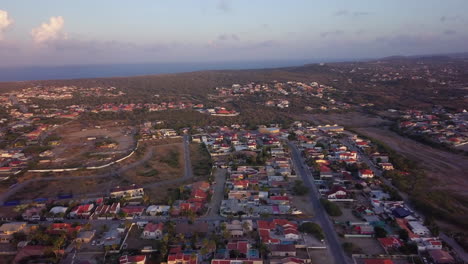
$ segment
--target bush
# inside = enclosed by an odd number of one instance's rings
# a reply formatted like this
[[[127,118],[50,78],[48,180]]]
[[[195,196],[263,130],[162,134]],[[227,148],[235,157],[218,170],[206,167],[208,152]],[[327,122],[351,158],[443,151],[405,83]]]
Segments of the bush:
[[[314,235],[317,239],[322,240],[324,239],[324,234],[322,229],[321,226],[315,223],[311,222],[306,222],[300,225],[298,230],[301,232],[303,232]]]
[[[296,180],[294,185],[293,187],[293,191],[295,195],[297,195],[301,196],[305,195],[309,192],[309,188],[305,186],[304,186],[302,181]]]
[[[341,216],[342,214],[342,212],[338,205],[337,205],[334,203],[322,198],[320,201],[329,215],[332,216]]]
[[[384,228],[377,226],[374,228],[375,236],[375,237],[379,238],[383,238],[387,237],[387,232]]]

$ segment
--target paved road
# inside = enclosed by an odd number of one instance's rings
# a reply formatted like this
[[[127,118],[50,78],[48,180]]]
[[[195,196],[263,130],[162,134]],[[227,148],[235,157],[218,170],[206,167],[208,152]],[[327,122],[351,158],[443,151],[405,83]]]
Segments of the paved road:
[[[358,152],[359,158],[360,159],[365,162],[374,173],[385,184],[397,190],[400,195],[407,206],[412,210],[416,212],[410,205],[410,200],[408,195],[398,190],[398,188],[393,185],[391,181],[382,176],[383,172],[369,159],[367,155],[366,155],[348,140],[342,139],[342,143],[350,149],[350,150]],[[445,242],[452,247],[459,257],[466,263],[468,263],[468,255],[466,251],[453,239],[448,236],[444,233],[440,232],[439,237]],[[420,216],[424,214],[418,213]]]
[[[216,169],[215,176],[215,182],[214,190],[209,207],[209,211],[207,214],[207,216],[211,217],[219,215],[219,211],[221,204],[222,201],[224,197],[224,191],[226,179],[226,175],[227,171],[226,169]]]
[[[311,191],[311,199],[314,210],[316,214],[315,218],[320,224],[324,231],[325,237],[328,245],[328,249],[331,255],[334,259],[334,264],[342,264],[351,263],[351,261],[345,254],[342,247],[339,239],[334,228],[332,223],[325,210],[320,202],[320,195],[315,185],[311,180],[313,177],[310,172],[305,163],[298,149],[293,143],[289,142],[288,144],[291,150],[291,156],[297,173],[301,175],[305,184]]]

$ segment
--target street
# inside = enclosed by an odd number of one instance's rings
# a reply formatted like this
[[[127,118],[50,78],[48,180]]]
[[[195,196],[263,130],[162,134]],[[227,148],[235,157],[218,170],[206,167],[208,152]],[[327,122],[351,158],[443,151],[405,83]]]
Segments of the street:
[[[364,161],[379,179],[385,184],[397,190],[399,194],[403,199],[407,207],[416,212],[411,206],[409,198],[407,194],[400,191],[393,185],[391,181],[382,176],[382,172],[379,168],[375,166],[373,162],[355,146],[347,140],[340,141],[350,150],[358,152],[358,156],[360,160]],[[446,243],[452,247],[457,254],[463,261],[468,263],[468,255],[462,247],[453,239],[448,236],[444,233],[440,231],[439,237]],[[424,214],[418,213],[420,216]]]
[[[334,259],[334,263],[338,264],[347,263],[351,263],[351,261],[345,254],[333,225],[325,210],[320,202],[320,195],[315,185],[311,180],[313,178],[299,151],[296,146],[292,142],[287,142],[291,150],[291,156],[296,172],[300,174],[302,178],[304,183],[310,190],[312,205],[316,214],[315,218],[320,224],[323,229],[330,254]]]

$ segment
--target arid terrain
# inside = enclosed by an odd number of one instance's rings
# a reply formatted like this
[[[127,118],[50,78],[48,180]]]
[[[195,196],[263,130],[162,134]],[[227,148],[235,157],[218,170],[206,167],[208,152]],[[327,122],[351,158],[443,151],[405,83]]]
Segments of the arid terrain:
[[[433,148],[410,139],[401,136],[387,129],[374,127],[362,127],[360,128],[355,128],[355,130],[369,137],[377,139],[384,142],[394,150],[412,160],[418,162],[419,166],[425,169],[428,177],[437,181],[433,188],[443,190],[450,192],[455,192],[468,197],[468,178],[467,174],[468,168],[468,157]]]

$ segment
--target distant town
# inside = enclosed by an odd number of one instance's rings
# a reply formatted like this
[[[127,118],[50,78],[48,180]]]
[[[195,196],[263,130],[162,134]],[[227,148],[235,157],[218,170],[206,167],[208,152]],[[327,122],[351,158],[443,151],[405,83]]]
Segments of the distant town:
[[[32,263],[37,260],[46,263],[120,263],[215,264],[388,263],[463,263],[463,252],[455,240],[442,231],[437,218],[427,213],[441,204],[425,203],[440,193],[420,191],[428,185],[419,180],[425,177],[420,166],[387,145],[385,140],[377,140],[364,133],[381,127],[407,140],[462,156],[468,141],[468,114],[465,109],[453,109],[435,104],[430,108],[385,108],[377,102],[356,100],[351,91],[337,88],[342,84],[338,79],[328,84],[317,81],[273,81],[264,82],[243,82],[211,87],[205,98],[152,93],[138,98],[127,89],[110,86],[34,86],[1,94],[0,128],[0,177],[1,181],[0,208],[0,252],[12,263]],[[376,64],[377,73],[357,65],[349,72],[370,78],[369,84],[407,80],[450,85],[446,77],[455,73],[448,65],[437,79],[428,69],[411,71],[390,69],[383,64]],[[288,122],[275,123],[275,114],[290,118]],[[272,118],[263,120],[261,113],[271,113]],[[358,127],[350,122],[366,122],[366,126]],[[346,83],[353,84],[353,78],[346,78]],[[346,118],[336,121],[328,118]]]

